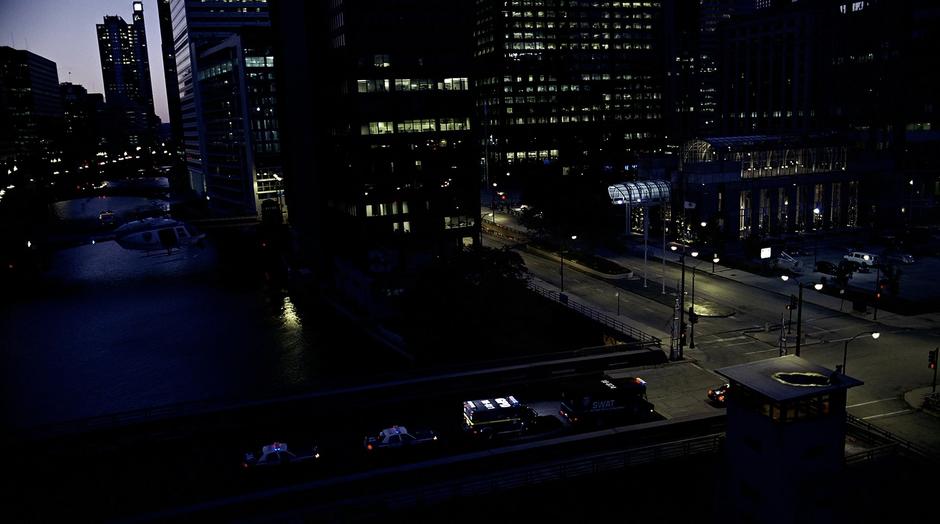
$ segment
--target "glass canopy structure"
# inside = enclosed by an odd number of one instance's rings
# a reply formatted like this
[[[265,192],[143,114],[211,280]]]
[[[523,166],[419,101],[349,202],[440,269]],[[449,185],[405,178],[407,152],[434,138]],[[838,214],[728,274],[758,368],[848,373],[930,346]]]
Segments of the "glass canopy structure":
[[[670,184],[662,180],[647,180],[622,183],[614,185],[608,187],[608,192],[612,203],[616,205],[645,206],[657,204],[670,201]]]

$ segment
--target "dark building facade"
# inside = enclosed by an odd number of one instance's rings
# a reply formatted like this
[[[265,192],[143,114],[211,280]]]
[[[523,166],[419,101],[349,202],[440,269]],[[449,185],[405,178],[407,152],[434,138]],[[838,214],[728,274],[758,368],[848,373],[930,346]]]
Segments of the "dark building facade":
[[[6,171],[15,165],[21,173],[41,174],[50,160],[57,155],[58,142],[61,137],[63,111],[56,66],[54,62],[28,51],[2,46],[0,50],[0,160],[1,176],[7,176]]]
[[[284,113],[285,165],[290,188],[304,186],[306,195],[294,194],[290,206],[322,206],[322,216],[308,216],[326,252],[342,256],[326,262],[346,277],[338,279],[361,303],[378,304],[385,298],[396,296],[424,263],[475,242],[479,234],[479,168],[471,135],[472,105],[469,80],[472,57],[470,2],[352,0],[316,7],[278,1],[272,7],[282,60],[276,69],[309,89],[281,91],[286,106],[307,111]],[[315,103],[304,102],[313,95]],[[297,31],[301,19],[304,31]]]
[[[482,0],[476,3],[474,35],[475,41],[476,76],[473,83],[486,181],[502,183],[524,177],[552,175],[584,175],[597,179],[623,180],[626,167],[641,155],[663,147],[663,103],[665,59],[663,13],[661,2],[571,2],[556,0],[520,1]]]
[[[274,58],[269,33],[264,30],[251,30],[232,35],[217,45],[203,51],[199,55],[200,69],[197,80],[201,98],[203,129],[205,144],[206,185],[210,209],[224,215],[261,214],[261,201],[268,199],[283,204],[282,172],[274,75]]]
[[[121,16],[105,16],[103,23],[97,25],[98,42],[106,99],[109,105],[122,111],[127,121],[127,146],[131,147],[151,145],[156,125],[154,110],[149,60],[142,2],[136,0],[133,4],[132,24],[128,24]]]
[[[748,136],[718,137],[692,140],[684,145],[680,160],[678,184],[680,201],[695,204],[683,210],[682,226],[694,238],[733,242],[750,238],[783,238],[790,234],[833,229],[855,228],[867,224],[864,196],[860,194],[861,181],[870,167],[850,160],[849,147],[836,136],[786,136],[752,135]]]
[[[730,16],[718,25],[721,38],[720,130],[729,134],[803,133],[834,132],[842,134],[856,158],[869,158],[869,164],[883,167],[866,174],[870,200],[867,210],[874,224],[887,226],[913,223],[915,213],[922,219],[936,220],[936,202],[940,192],[940,174],[933,168],[940,159],[936,151],[940,141],[936,126],[940,90],[936,89],[940,59],[933,50],[940,44],[940,16],[936,7],[921,2],[868,0],[857,2],[830,0],[819,2],[769,2],[749,14]]]
[[[819,4],[809,7],[798,5],[790,7],[760,9],[749,15],[734,17],[722,27],[722,41],[720,65],[720,130],[726,134],[793,133],[826,128],[827,97],[821,88],[826,76],[826,55],[829,30]]]
[[[201,95],[199,91],[200,54],[243,30],[270,27],[267,1],[259,0],[238,0],[226,2],[205,2],[197,0],[171,0],[170,9],[173,49],[176,65],[176,94],[168,94],[168,98],[179,97],[180,107],[178,115],[171,115],[171,121],[176,117],[180,123],[186,167],[189,173],[192,188],[197,194],[211,197],[207,192],[207,174],[210,169],[206,162],[208,158]]]
[[[182,125],[180,111],[180,101],[177,72],[171,5],[171,0],[157,0],[159,22],[161,41],[161,53],[163,65],[171,132],[169,137],[175,148],[181,147],[182,141]]]
[[[695,42],[696,68],[696,99],[698,131],[705,136],[716,133],[719,129],[719,98],[722,92],[722,40],[718,25],[736,16],[740,16],[753,11],[756,6],[756,0],[700,0],[697,11],[698,25],[698,37]],[[685,3],[687,10],[690,3]]]
[[[87,163],[95,159],[99,144],[95,101],[83,86],[66,82],[60,84],[61,96],[63,107],[63,124],[62,146],[63,156],[68,168],[73,168]]]

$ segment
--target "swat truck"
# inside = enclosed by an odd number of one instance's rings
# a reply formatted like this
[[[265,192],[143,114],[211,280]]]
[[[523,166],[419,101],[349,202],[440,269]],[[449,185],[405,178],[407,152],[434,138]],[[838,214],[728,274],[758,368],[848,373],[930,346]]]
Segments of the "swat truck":
[[[650,421],[654,414],[654,406],[646,398],[646,382],[638,377],[613,378],[605,374],[598,377],[588,378],[570,382],[564,386],[560,408],[560,414],[574,426],[592,427]]]

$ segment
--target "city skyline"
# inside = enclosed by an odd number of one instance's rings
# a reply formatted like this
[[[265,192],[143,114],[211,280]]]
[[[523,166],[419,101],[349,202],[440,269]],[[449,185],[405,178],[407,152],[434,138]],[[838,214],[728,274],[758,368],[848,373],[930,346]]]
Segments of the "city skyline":
[[[100,24],[103,16],[120,16],[130,23],[133,0],[84,0],[74,3],[56,2],[52,0],[38,0],[31,2],[5,2],[0,5],[0,44],[31,51],[56,63],[60,81],[83,85],[90,93],[105,93],[97,41],[96,25]],[[160,32],[156,0],[143,0],[147,33],[156,39],[150,43],[148,54],[151,64],[151,75],[155,114],[166,124],[169,120],[161,48],[159,44]]]

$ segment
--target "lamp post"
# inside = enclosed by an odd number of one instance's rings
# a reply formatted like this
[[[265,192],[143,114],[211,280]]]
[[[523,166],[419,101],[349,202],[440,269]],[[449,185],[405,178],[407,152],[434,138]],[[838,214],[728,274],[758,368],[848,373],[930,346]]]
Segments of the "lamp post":
[[[678,291],[679,295],[679,334],[677,347],[677,351],[671,355],[672,360],[680,360],[683,358],[684,340],[682,335],[684,328],[684,316],[685,276],[686,268],[685,259],[687,246],[681,245],[682,249],[680,253],[681,273],[680,287]],[[679,246],[674,244],[669,247],[673,251],[678,251]],[[693,250],[693,256],[697,256],[697,252]]]
[[[694,338],[694,328],[695,322],[691,321],[697,317],[693,317],[695,301],[695,271],[700,261],[691,267],[692,275],[691,305],[689,309],[690,316],[689,337],[689,345],[690,349],[695,349]],[[693,257],[697,257],[699,253],[696,251],[692,251],[691,254]]]
[[[491,203],[491,208],[493,223],[496,224],[496,189],[498,185],[496,182],[492,182]]]
[[[910,225],[912,222],[913,211],[914,185],[914,180],[910,178],[909,185],[911,190],[910,193],[910,203],[908,213],[908,224]]]
[[[715,271],[715,264],[716,264],[721,261],[716,252],[716,254],[712,259],[712,272],[714,275]]]
[[[560,263],[561,261],[560,270],[560,292],[564,293],[564,265],[565,243],[564,236],[562,236],[562,248],[560,254]],[[577,235],[571,235],[570,238],[573,241],[577,239]],[[619,305],[619,299],[618,302]]]
[[[844,344],[844,348],[842,368],[842,373],[845,374],[847,354],[848,343],[863,335],[871,335],[872,338],[876,340],[880,337],[880,332],[874,331],[868,331],[857,334],[846,340]]]
[[[818,236],[814,234],[814,271],[817,262],[818,240]],[[814,216],[814,230],[816,229],[815,224],[817,221],[816,217],[820,217],[821,211],[819,207],[815,207],[813,210]]]
[[[803,289],[805,285],[804,283],[797,281],[798,287],[799,287],[797,309],[797,337],[795,349],[795,355],[800,356],[802,333],[801,331],[802,317]],[[823,288],[823,284],[817,283],[812,287],[818,291],[819,291]],[[781,279],[786,282],[791,278],[787,275],[782,275]]]

